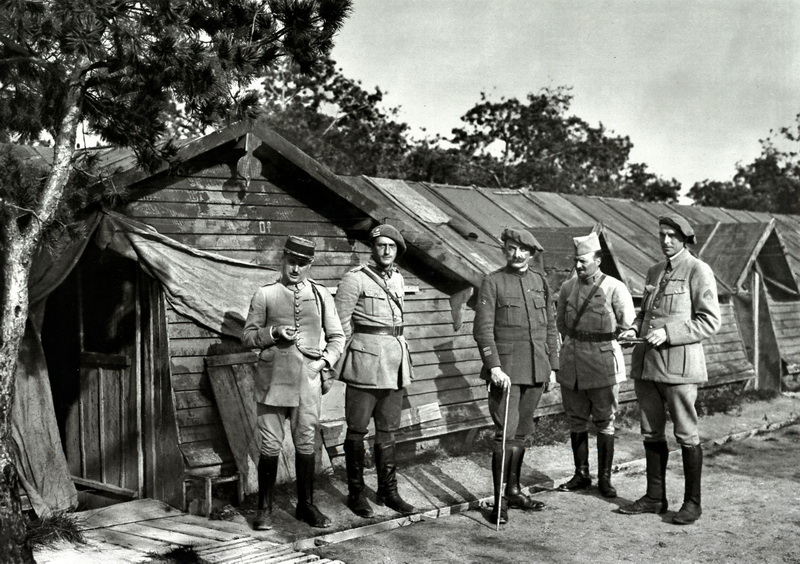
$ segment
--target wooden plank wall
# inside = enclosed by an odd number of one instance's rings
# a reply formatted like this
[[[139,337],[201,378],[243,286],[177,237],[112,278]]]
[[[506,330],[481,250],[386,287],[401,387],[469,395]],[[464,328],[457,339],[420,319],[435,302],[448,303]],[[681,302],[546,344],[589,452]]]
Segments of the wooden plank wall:
[[[777,301],[767,292],[768,305],[771,313],[773,328],[782,360],[789,365],[800,365],[800,340],[798,336],[800,332],[800,301]]]

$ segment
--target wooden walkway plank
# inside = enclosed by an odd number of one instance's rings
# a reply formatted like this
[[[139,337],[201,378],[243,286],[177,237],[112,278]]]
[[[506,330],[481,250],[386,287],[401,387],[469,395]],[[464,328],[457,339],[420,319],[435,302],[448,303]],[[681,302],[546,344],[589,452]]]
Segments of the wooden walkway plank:
[[[153,519],[161,519],[166,517],[183,515],[180,511],[162,502],[150,499],[141,499],[77,513],[78,524],[81,530],[85,531]]]
[[[244,538],[231,541],[227,541],[220,543],[216,543],[207,547],[204,547],[197,552],[200,554],[206,555],[223,554],[228,551],[235,551],[245,547],[256,545],[261,545],[262,543],[256,539],[249,537]]]
[[[138,552],[147,553],[164,553],[176,547],[176,545],[153,539],[144,538],[137,535],[133,535],[122,532],[108,529],[102,530],[92,530],[85,533],[86,538],[100,543],[111,544],[134,550]]]
[[[147,521],[147,526],[168,530],[207,539],[211,541],[231,541],[250,536],[245,532],[237,534],[209,528],[201,525],[185,523],[178,521],[174,518],[166,518],[166,519]]]
[[[266,540],[263,536],[274,534],[274,531],[255,531],[246,523],[241,523],[234,521],[212,520],[207,518],[193,515],[184,514],[172,519],[184,523],[196,525],[223,532],[231,533],[240,536],[248,536],[253,537],[261,541]],[[277,546],[280,543],[272,543]]]
[[[140,522],[138,523],[133,523],[118,525],[108,529],[109,530],[121,532],[131,535],[136,535],[144,538],[158,541],[174,545],[185,546],[198,546],[207,545],[214,542],[213,540],[170,530],[151,527],[146,523]]]

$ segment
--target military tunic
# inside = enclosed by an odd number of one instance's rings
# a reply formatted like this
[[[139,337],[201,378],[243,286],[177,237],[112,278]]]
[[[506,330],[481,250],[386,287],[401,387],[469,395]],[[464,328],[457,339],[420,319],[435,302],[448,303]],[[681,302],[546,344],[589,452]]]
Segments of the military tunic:
[[[549,288],[543,274],[528,268],[522,273],[506,267],[487,275],[484,279],[479,292],[473,331],[483,363],[481,377],[489,381],[491,368],[500,367],[511,379],[512,384],[529,385],[548,382],[551,370],[558,370],[559,364],[556,330]]]
[[[289,407],[298,405],[301,392],[301,382],[296,377],[305,363],[322,358],[331,366],[336,363],[343,349],[345,338],[332,296],[325,287],[318,285],[313,290],[311,281],[307,280],[296,285],[287,286],[279,282],[263,286],[257,290],[251,301],[242,336],[242,344],[247,347],[260,349],[255,389],[255,398],[258,403]],[[274,340],[271,334],[272,328],[279,325],[295,326],[298,340],[292,341]]]
[[[667,344],[657,348],[640,344],[633,349],[631,368],[631,378],[675,384],[700,383],[708,380],[702,341],[714,335],[720,328],[721,317],[714,274],[707,264],[683,250],[671,260],[671,272],[665,273],[667,261],[658,262],[649,269],[646,277],[641,309],[633,325],[640,336],[645,336],[650,329],[665,328],[667,335]]]
[[[624,283],[612,277],[606,275],[590,300],[575,329],[583,334],[596,335],[603,334],[610,335],[607,340],[598,341],[582,340],[568,335],[573,328],[575,319],[588,294],[601,274],[599,271],[593,278],[584,281],[576,277],[566,280],[562,285],[559,293],[556,320],[559,333],[563,336],[563,345],[560,352],[560,368],[556,378],[559,384],[570,389],[582,390],[614,385],[625,380],[626,372],[623,354],[620,345],[612,336],[631,327],[636,316],[632,298]]]
[[[335,299],[336,307],[346,338],[350,343],[341,370],[341,379],[350,386],[374,389],[399,389],[408,386],[414,377],[407,343],[403,334],[370,334],[357,331],[358,327],[382,328],[390,332],[394,330],[398,332],[403,326],[403,310],[405,286],[402,274],[394,267],[382,273],[370,265],[362,265],[347,273],[340,282]],[[370,268],[375,275],[384,277],[385,284],[400,305],[390,298],[378,283],[363,270]]]

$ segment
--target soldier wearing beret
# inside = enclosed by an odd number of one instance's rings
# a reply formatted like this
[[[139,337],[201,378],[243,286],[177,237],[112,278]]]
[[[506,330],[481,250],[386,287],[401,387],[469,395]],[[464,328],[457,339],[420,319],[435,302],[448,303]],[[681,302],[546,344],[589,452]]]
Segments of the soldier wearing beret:
[[[507,507],[541,511],[545,505],[523,494],[519,481],[527,440],[533,430],[533,416],[546,383],[555,378],[554,371],[558,369],[557,335],[549,287],[543,274],[533,269],[530,264],[535,252],[544,250],[531,233],[522,229],[506,228],[501,235],[506,266],[485,276],[479,291],[473,332],[483,363],[481,377],[489,383],[489,410],[495,426],[492,460],[492,469],[495,501],[491,520],[508,521]],[[505,413],[505,394],[509,394],[508,413]],[[504,433],[507,447],[504,454],[502,448]],[[502,481],[506,483],[505,497],[501,491]]]
[[[620,339],[642,336],[645,342],[636,345],[632,353],[631,372],[639,405],[646,460],[647,491],[643,497],[619,509],[624,514],[664,513],[668,507],[665,486],[668,451],[665,434],[666,408],[674,424],[674,436],[681,446],[685,479],[684,503],[672,519],[675,524],[691,524],[701,516],[701,487],[702,455],[697,426],[698,418],[695,406],[698,384],[708,380],[702,342],[716,333],[721,322],[715,277],[710,267],[690,253],[686,245],[695,243],[694,231],[687,220],[675,214],[659,218],[659,239],[665,259],[651,266],[647,273],[641,309],[632,329],[620,335]]]
[[[343,349],[345,338],[332,296],[326,288],[307,278],[314,255],[314,242],[290,235],[285,244],[279,281],[260,287],[252,298],[241,339],[243,346],[260,349],[255,382],[255,397],[261,445],[258,473],[259,502],[254,528],[261,531],[272,528],[271,512],[278,462],[284,438],[284,421],[290,419],[296,455],[297,494],[296,517],[314,527],[326,528],[332,523],[313,503],[315,459],[314,449],[321,407],[321,373],[336,363]]]
[[[600,242],[596,232],[586,236],[574,238],[576,276],[565,281],[562,285],[558,296],[556,322],[563,341],[559,356],[560,368],[556,377],[561,387],[563,405],[570,424],[570,435],[576,474],[558,488],[563,491],[581,490],[590,486],[588,436],[588,425],[590,418],[597,430],[598,472],[598,487],[604,497],[616,497],[616,491],[610,480],[614,454],[614,420],[618,405],[619,383],[625,380],[626,370],[621,345],[615,340],[618,334],[631,327],[635,316],[633,300],[625,285],[620,281],[600,271],[602,256]]]
[[[338,287],[335,302],[348,343],[341,369],[341,378],[346,383],[345,410],[347,429],[344,446],[348,484],[348,506],[356,515],[367,518],[374,515],[364,493],[364,442],[370,420],[375,422],[374,455],[378,478],[377,502],[405,515],[413,514],[417,509],[402,499],[398,492],[396,472],[395,433],[399,428],[403,397],[413,375],[409,351],[404,336],[403,316],[405,287],[403,277],[394,264],[396,257],[406,251],[405,240],[395,227],[383,224],[371,229],[370,238],[372,262],[355,268],[344,276]]]

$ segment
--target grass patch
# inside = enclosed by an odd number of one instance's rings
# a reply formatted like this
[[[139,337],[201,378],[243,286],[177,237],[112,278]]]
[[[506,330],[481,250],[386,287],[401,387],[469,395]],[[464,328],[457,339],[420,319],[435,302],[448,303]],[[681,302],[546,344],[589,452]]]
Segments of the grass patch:
[[[85,544],[85,538],[77,523],[77,519],[73,513],[64,512],[56,514],[43,518],[31,520],[26,523],[27,528],[26,541],[31,548],[50,546],[59,541],[64,541],[76,544]]]
[[[537,446],[556,445],[561,444],[569,440],[570,436],[570,430],[567,417],[564,413],[560,413],[536,418],[535,423],[534,430],[528,443]]]

